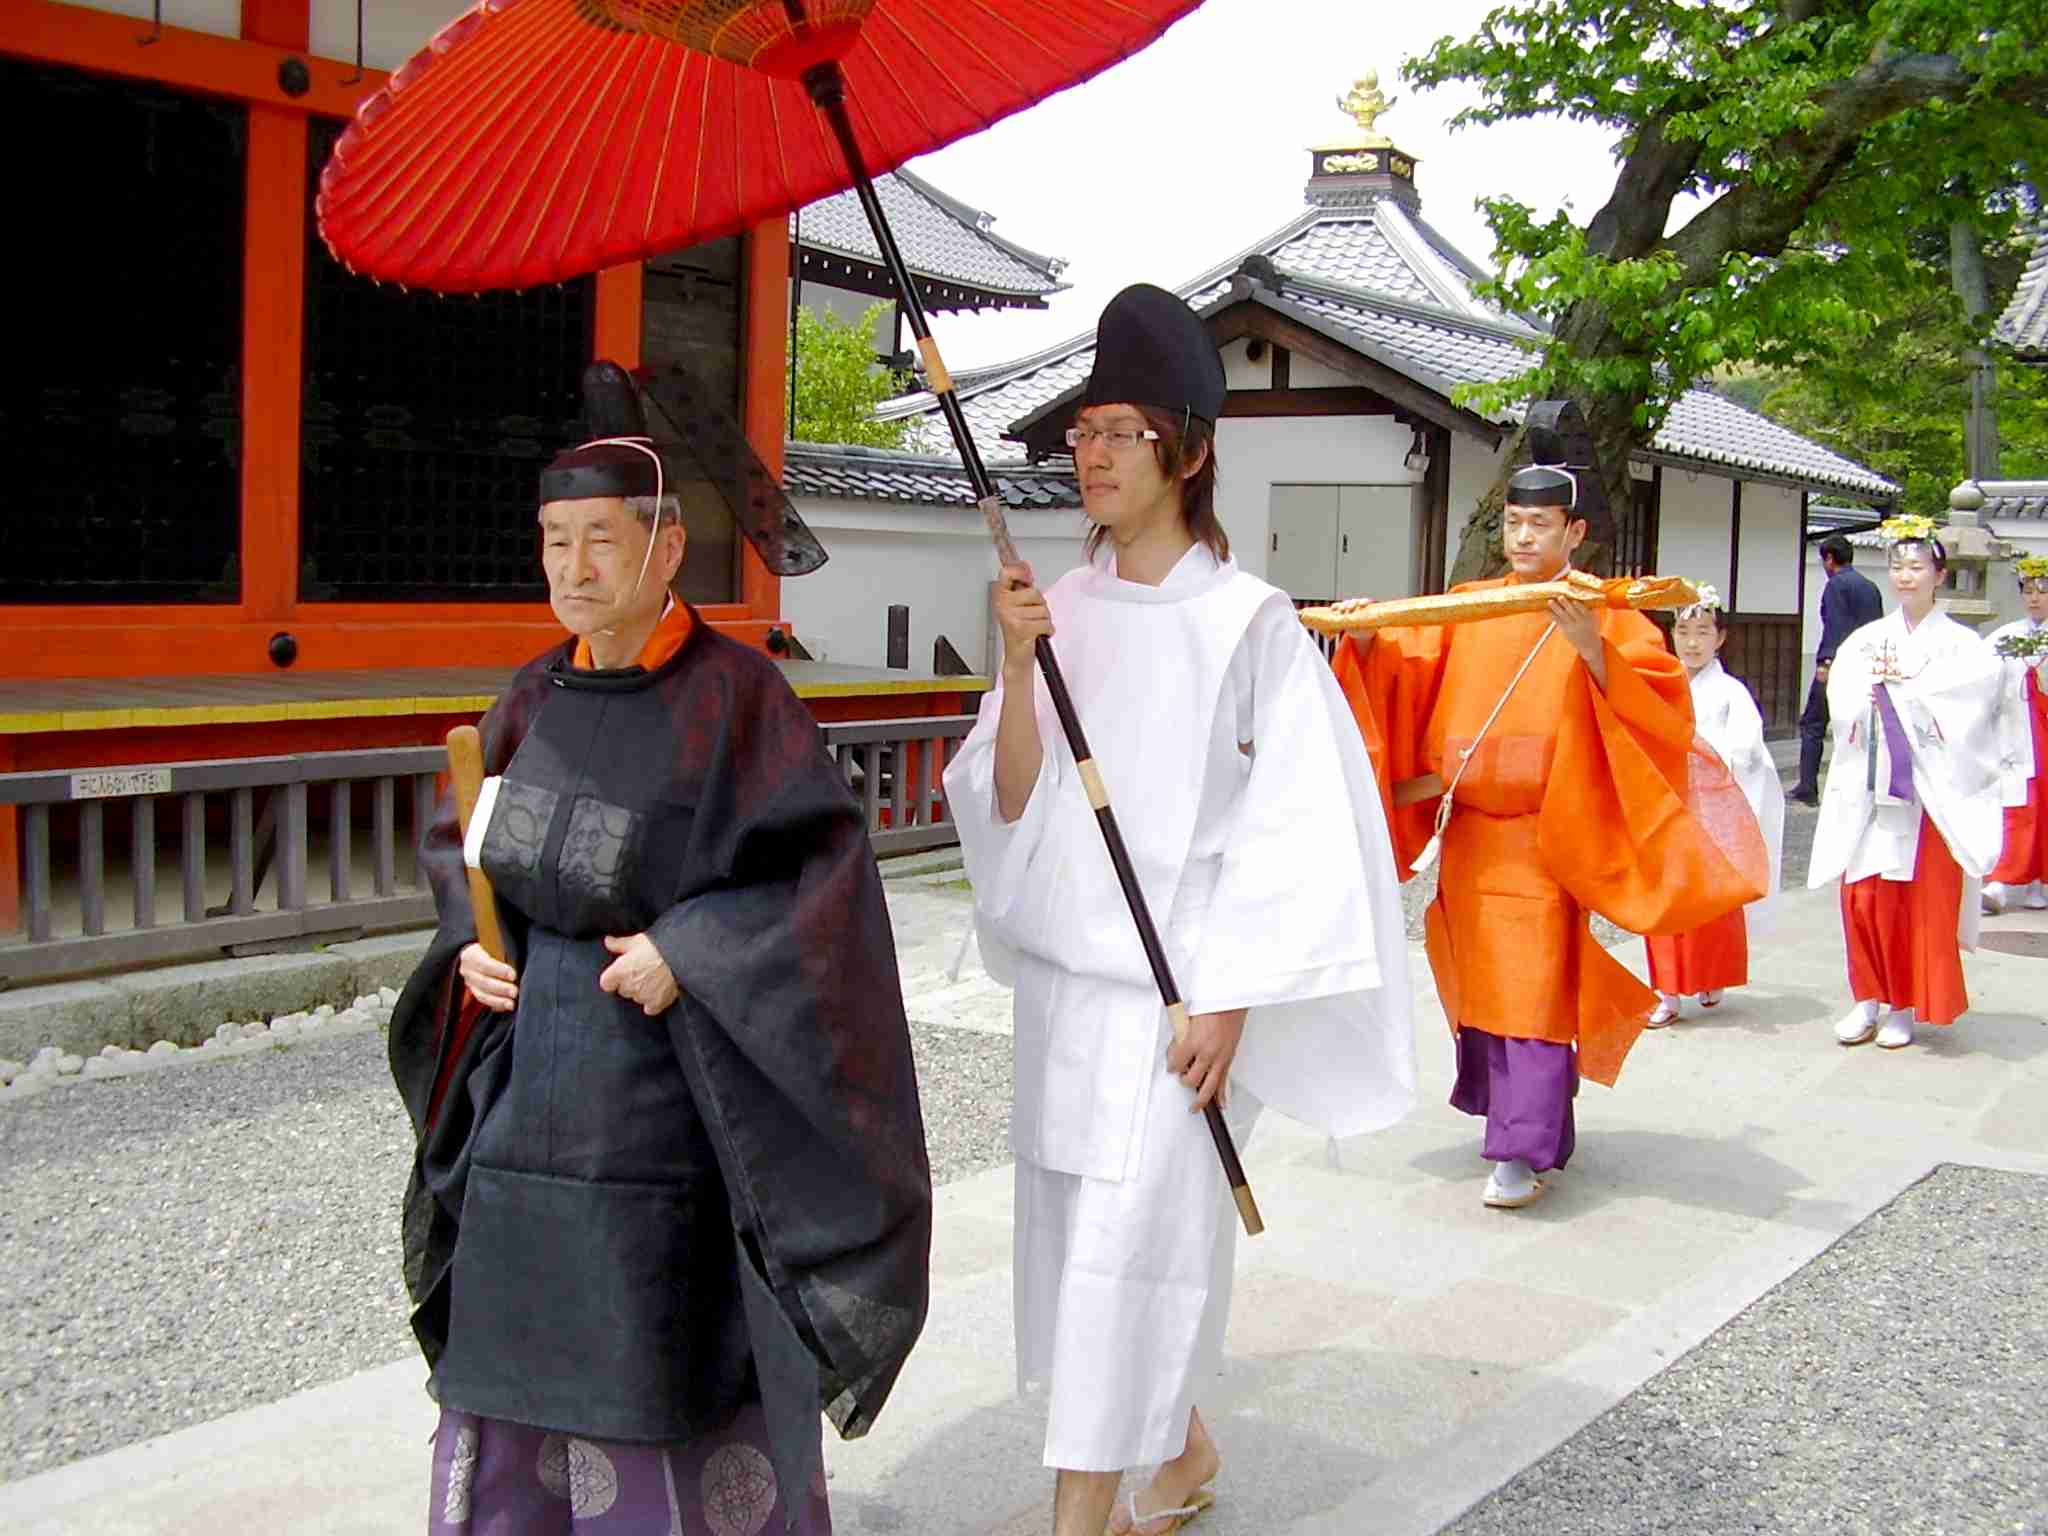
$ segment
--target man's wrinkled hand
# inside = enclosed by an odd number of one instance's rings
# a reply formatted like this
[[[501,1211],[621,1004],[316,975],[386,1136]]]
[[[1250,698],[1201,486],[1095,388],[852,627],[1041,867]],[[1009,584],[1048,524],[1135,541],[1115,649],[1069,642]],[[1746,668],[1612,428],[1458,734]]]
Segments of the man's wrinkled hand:
[[[607,936],[603,941],[607,950],[616,957],[599,977],[600,989],[623,997],[639,1005],[649,1017],[658,1016],[672,1006],[679,994],[678,984],[660,953],[645,933],[623,937]]]
[[[515,1009],[518,995],[517,973],[511,965],[492,958],[478,942],[464,946],[458,957],[458,973],[471,995],[485,1007],[494,1011],[507,1012]]]

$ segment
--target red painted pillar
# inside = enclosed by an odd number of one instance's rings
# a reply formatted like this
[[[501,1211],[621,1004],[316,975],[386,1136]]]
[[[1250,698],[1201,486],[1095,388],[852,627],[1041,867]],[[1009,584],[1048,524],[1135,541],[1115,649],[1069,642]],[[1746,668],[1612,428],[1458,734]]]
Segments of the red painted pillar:
[[[0,935],[18,930],[20,919],[20,855],[17,811],[13,806],[0,807]],[[15,753],[11,738],[0,736],[0,772],[12,771],[15,766]]]

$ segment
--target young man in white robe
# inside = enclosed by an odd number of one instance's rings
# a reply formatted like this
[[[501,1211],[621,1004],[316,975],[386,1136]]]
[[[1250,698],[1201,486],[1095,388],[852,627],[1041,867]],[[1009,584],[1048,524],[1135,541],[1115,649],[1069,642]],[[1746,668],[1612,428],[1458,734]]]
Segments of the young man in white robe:
[[[1728,635],[1728,616],[1715,589],[1702,584],[1699,602],[1677,612],[1671,633],[1672,648],[1687,671],[1696,731],[1728,767],[1756,819],[1769,859],[1769,886],[1764,899],[1686,934],[1646,937],[1651,983],[1660,996],[1646,1027],[1662,1028],[1681,1018],[1684,998],[1691,995],[1703,1009],[1718,1006],[1726,989],[1747,984],[1749,940],[1779,888],[1786,801],[1778,772],[1765,741],[1763,719],[1747,686],[1724,669],[1718,658]]]
[[[2024,616],[1988,634],[1987,642],[2001,658],[2006,687],[2001,713],[2002,801],[2005,811],[2004,843],[2000,861],[1983,887],[1982,910],[1988,914],[2002,913],[2010,901],[2021,900],[2030,910],[2048,908],[2048,784],[2048,698],[2042,689],[2041,670],[2048,665],[2048,557],[2026,556],[2015,563]]]
[[[1003,642],[1000,680],[944,781],[975,893],[980,952],[992,973],[1015,988],[1015,1326],[1020,1386],[1042,1386],[1049,1416],[1043,1462],[1056,1470],[1056,1536],[1169,1532],[1208,1505],[1222,1457],[1195,1400],[1218,1371],[1235,1244],[1235,1210],[1200,1110],[1219,1099],[1242,1138],[1262,1103],[1339,1137],[1395,1122],[1412,1106],[1415,1073],[1405,930],[1382,811],[1361,744],[1328,669],[1284,594],[1236,567],[1215,510],[1214,422],[1226,392],[1220,359],[1200,322],[1176,296],[1143,284],[1117,295],[1101,318],[1094,371],[1069,440],[1088,518],[1090,562],[1040,594],[1027,566],[1005,566],[996,606]],[[1192,1019],[1176,1042],[1090,804],[1098,769]],[[1079,772],[1033,662],[1038,637],[1051,637],[1089,741],[1094,770]],[[1116,1499],[1123,1472],[1156,1466],[1151,1483]]]
[[[1913,1043],[1916,1023],[1946,1027],[1968,1007],[1960,950],[1975,947],[1981,881],[1998,860],[2003,832],[1999,714],[2004,682],[2000,661],[1981,637],[1934,607],[1948,558],[1929,518],[1907,515],[1887,520],[1880,530],[1890,542],[1889,573],[1898,608],[1854,633],[1837,652],[1827,685],[1834,751],[1813,848],[1809,887],[1839,880],[1853,1009],[1834,1027],[1838,1042],[1898,1049]]]

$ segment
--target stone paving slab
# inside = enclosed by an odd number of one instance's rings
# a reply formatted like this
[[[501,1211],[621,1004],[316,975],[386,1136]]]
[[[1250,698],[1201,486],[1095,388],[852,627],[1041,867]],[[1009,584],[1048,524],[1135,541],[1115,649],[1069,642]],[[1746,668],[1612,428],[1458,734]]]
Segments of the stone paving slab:
[[[2039,1348],[2048,1288],[2048,1178],[1946,1164],[1857,1227],[1702,1343],[1450,1526],[1452,1536],[1519,1536],[1530,1531],[1682,1533],[1697,1536],[1746,1536],[1753,1532],[2024,1534],[2048,1529],[2048,1359]]]
[[[1975,1009],[1952,1030],[1902,1053],[1836,1047],[1828,1026],[1846,1005],[1836,896],[1795,892],[1777,929],[1756,946],[1758,985],[1641,1042],[1613,1092],[1589,1084],[1580,1100],[1580,1152],[1543,1201],[1520,1214],[1484,1210],[1475,1123],[1445,1106],[1452,1052],[1417,952],[1422,1103],[1399,1127],[1339,1144],[1267,1115],[1245,1155],[1269,1227],[1260,1239],[1241,1242],[1225,1373],[1200,1393],[1226,1462],[1202,1536],[1435,1532],[1552,1451],[1945,1161],[2048,1176],[2048,1135],[2030,1111],[2048,1091],[2048,968],[2020,955],[1981,952],[1966,962]],[[0,1525],[9,1530],[181,1531],[277,1528],[242,1516],[291,1508],[290,1530],[316,1533],[415,1529],[425,1500],[427,1417],[415,1369],[397,1367],[0,1488]],[[1044,1532],[1049,1526],[1049,1476],[1039,1465],[1040,1409],[1015,1397],[1010,1342],[1010,1170],[997,1167],[939,1191],[931,1323],[878,1427],[865,1441],[829,1445],[836,1524],[844,1531]],[[937,954],[958,940],[958,900],[899,927],[906,974],[944,976]],[[2016,913],[1989,922],[1992,931],[2048,933],[2048,914]],[[915,1015],[952,983],[913,997]],[[1640,943],[1617,952],[1640,969]]]

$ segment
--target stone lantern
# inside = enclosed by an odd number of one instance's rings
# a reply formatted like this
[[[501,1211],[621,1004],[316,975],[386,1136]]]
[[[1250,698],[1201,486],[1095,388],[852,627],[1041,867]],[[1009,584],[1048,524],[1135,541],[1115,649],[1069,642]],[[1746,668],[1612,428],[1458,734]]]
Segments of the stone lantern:
[[[2006,564],[2013,558],[2013,546],[1992,536],[1979,522],[1979,514],[1987,499],[1977,482],[1965,479],[1950,492],[1950,517],[1941,539],[1948,552],[1947,578],[1939,606],[1957,621],[1974,628],[1998,617],[1999,609],[1991,598],[1990,578],[1992,563]]]

